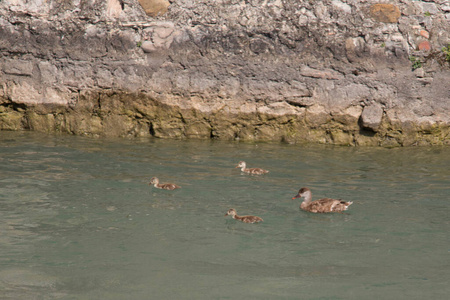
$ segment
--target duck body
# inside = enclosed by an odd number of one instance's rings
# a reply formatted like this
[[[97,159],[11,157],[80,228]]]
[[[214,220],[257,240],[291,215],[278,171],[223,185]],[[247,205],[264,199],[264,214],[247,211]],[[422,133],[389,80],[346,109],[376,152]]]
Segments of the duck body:
[[[176,189],[181,188],[181,187],[175,184],[171,183],[161,184],[159,183],[159,179],[156,177],[152,177],[154,178],[151,178],[149,185],[152,185],[157,188],[162,189],[168,190],[172,190]]]
[[[263,220],[262,218],[255,216],[248,215],[246,216],[238,216],[235,209],[229,209],[227,213],[226,212],[225,216],[231,215],[233,219],[239,220],[245,223],[255,223],[262,222]]]
[[[245,161],[240,161],[236,168],[241,168],[241,171],[245,173],[256,175],[260,175],[264,174],[269,173],[269,171],[264,169],[258,168],[246,168],[246,164]]]
[[[327,198],[323,198],[318,200],[312,201],[312,195],[311,191],[307,188],[301,188],[296,196],[291,199],[294,199],[304,197],[304,200],[299,207],[303,210],[308,211],[314,213],[320,213],[339,212],[346,211],[353,202],[348,202],[338,199]]]

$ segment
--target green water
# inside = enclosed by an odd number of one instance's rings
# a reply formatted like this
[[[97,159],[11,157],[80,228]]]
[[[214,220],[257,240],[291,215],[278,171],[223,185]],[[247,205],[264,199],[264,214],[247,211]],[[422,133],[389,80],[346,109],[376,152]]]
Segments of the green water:
[[[450,290],[450,147],[378,149],[274,144],[246,144],[234,142],[146,140],[103,140],[69,136],[50,136],[30,133],[0,132],[0,299],[448,299]],[[341,214],[312,214],[298,210],[300,202],[291,199],[304,185],[312,190],[314,199],[332,197],[354,202],[347,213]],[[240,215],[253,214],[265,219],[261,224],[245,224],[223,216],[229,208],[235,208]],[[159,190],[147,185],[152,176],[181,185],[182,189],[171,191]],[[248,167],[260,167],[270,170],[269,174],[261,176],[244,175],[235,167],[240,160],[245,160]]]

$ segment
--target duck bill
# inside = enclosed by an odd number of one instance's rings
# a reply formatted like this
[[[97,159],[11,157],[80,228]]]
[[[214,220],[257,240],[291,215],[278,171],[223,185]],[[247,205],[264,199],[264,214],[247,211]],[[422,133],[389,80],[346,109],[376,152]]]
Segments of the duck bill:
[[[301,197],[300,194],[298,194],[291,199],[293,200],[297,198],[300,198]]]
[[[227,213],[223,216],[228,216],[230,214]]]

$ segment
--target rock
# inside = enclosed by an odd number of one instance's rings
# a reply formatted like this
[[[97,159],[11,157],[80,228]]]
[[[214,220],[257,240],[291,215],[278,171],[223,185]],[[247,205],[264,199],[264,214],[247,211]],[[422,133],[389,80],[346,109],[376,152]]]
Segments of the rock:
[[[314,142],[353,145],[379,145],[450,144],[450,104],[446,87],[450,81],[450,66],[442,62],[442,53],[432,47],[447,45],[450,37],[446,0],[408,1],[388,1],[393,4],[350,0],[291,1],[269,0],[254,6],[255,1],[149,1],[123,0],[93,1],[25,1],[3,0],[0,6],[0,129],[53,131],[95,136],[152,136],[164,138],[211,138],[256,141]],[[420,124],[440,124],[438,129],[428,129]],[[148,15],[141,8],[149,4]],[[414,66],[409,58],[419,60]]]
[[[171,45],[174,39],[174,24],[169,22],[165,22],[161,23],[157,23],[151,26],[144,29],[143,33],[143,37],[146,41],[142,42],[141,48],[145,51],[143,52],[149,53],[160,50],[167,50]]]
[[[370,16],[375,20],[379,22],[388,23],[397,23],[399,18],[401,14],[399,9],[396,5],[390,4],[374,4],[370,6]]]
[[[169,6],[170,6],[170,2],[166,0],[138,0],[140,4],[144,10],[146,14],[153,17],[166,14]]]
[[[0,130],[8,130],[19,131],[24,129],[24,123],[25,117],[23,113],[23,112],[16,111],[12,110],[6,110],[2,112],[0,112]]]
[[[424,69],[422,68],[418,68],[414,70],[414,73],[417,77],[422,78],[424,77],[425,73]]]
[[[118,18],[123,10],[120,0],[108,0],[107,3],[107,13],[110,17],[114,18]]]
[[[351,6],[338,0],[333,0],[332,3],[333,6],[340,10],[341,10],[346,13],[351,13],[352,11]]]
[[[364,108],[361,115],[361,122],[363,127],[367,129],[369,129],[376,132],[381,122],[383,114],[383,110],[382,106],[378,103],[374,103],[370,105],[365,107]]]
[[[2,69],[4,73],[12,75],[27,76],[32,76],[33,68],[33,64],[31,61],[21,60],[17,59],[19,60],[14,60],[9,62],[8,64],[4,64]]]
[[[302,66],[300,69],[300,74],[303,76],[307,77],[318,78],[334,80],[341,78],[341,75],[337,72],[333,70],[319,70],[313,69],[307,66]]]
[[[429,41],[423,41],[418,44],[418,50],[423,51],[431,51],[432,47]]]
[[[358,61],[363,55],[365,48],[365,40],[359,37],[357,38],[348,38],[345,40],[345,44],[346,56],[349,61],[352,62]]]
[[[430,35],[429,37],[429,32],[425,30],[420,30],[420,36],[425,37],[423,38],[429,39]]]
[[[419,2],[420,8],[421,6],[422,13],[428,13],[434,15],[438,13],[439,11],[435,3]]]
[[[141,46],[140,46],[144,52],[149,53],[153,52],[158,50],[158,49],[152,41],[146,41],[142,42]]]

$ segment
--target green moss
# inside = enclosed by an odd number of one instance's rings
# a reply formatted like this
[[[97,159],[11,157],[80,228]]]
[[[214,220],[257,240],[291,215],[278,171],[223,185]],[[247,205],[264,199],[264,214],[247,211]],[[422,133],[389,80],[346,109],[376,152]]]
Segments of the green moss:
[[[7,110],[1,113],[0,114],[0,130],[15,130],[13,131],[26,129],[24,125],[24,114],[20,112],[14,111],[9,111]]]

